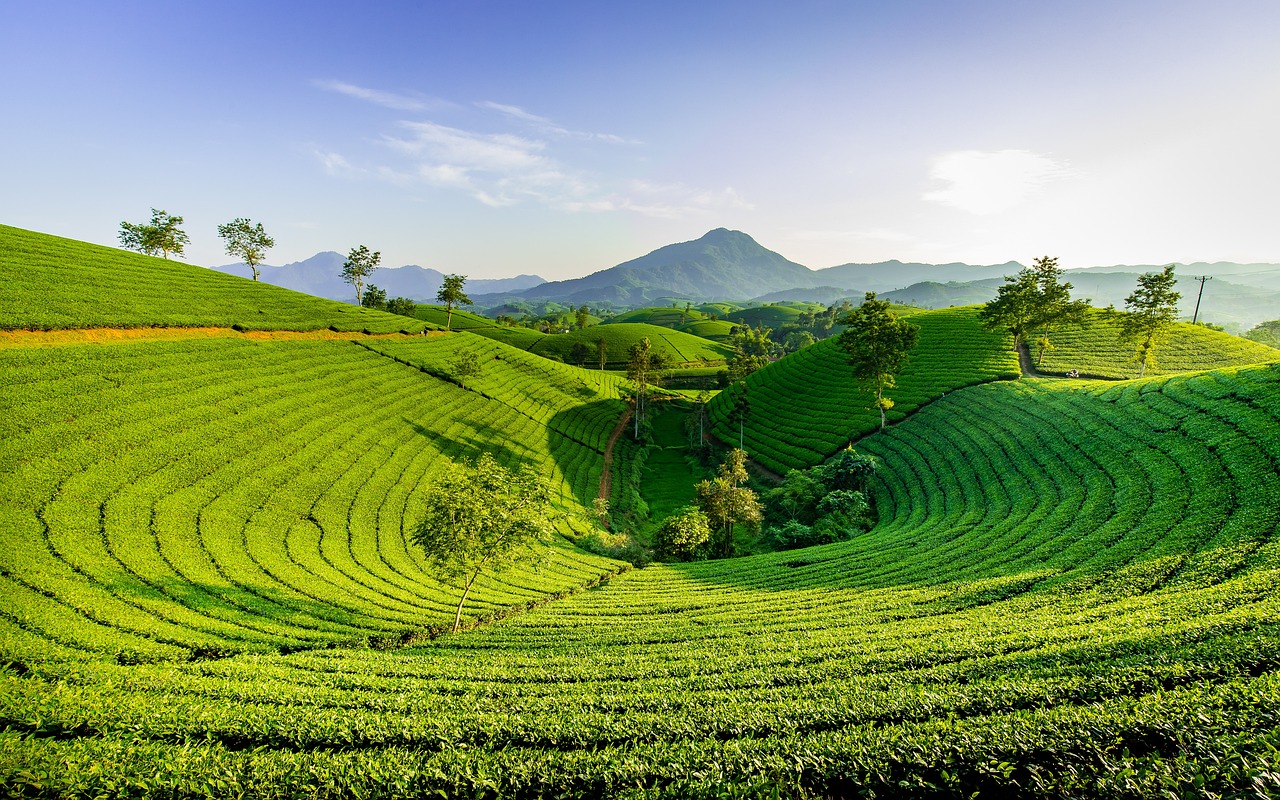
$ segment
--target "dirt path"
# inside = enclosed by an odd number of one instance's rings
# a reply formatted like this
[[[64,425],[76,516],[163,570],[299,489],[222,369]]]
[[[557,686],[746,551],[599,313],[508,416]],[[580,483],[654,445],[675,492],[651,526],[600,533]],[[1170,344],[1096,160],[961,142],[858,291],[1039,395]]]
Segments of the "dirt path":
[[[598,497],[607,501],[611,494],[611,470],[613,459],[613,451],[615,443],[625,430],[627,425],[631,418],[632,411],[629,407],[623,414],[609,437],[604,453],[604,466],[600,482]]]
[[[1040,372],[1035,368],[1033,360],[1027,344],[1024,342],[1018,345],[1018,355],[1021,371],[1024,377],[1049,378],[1062,376],[1048,375]]]

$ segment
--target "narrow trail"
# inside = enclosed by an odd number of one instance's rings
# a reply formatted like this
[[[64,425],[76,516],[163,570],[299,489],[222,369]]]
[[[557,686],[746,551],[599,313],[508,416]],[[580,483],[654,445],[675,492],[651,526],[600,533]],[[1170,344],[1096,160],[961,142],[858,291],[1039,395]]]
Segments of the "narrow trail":
[[[604,451],[604,465],[601,477],[598,495],[600,499],[608,500],[611,493],[611,470],[613,459],[613,452],[615,443],[625,430],[633,412],[629,407],[622,415],[614,429],[611,433]]]
[[[1018,345],[1017,349],[1021,372],[1024,377],[1047,378],[1060,378],[1063,376],[1045,374],[1040,372],[1035,368],[1034,363],[1027,344],[1023,342]]]

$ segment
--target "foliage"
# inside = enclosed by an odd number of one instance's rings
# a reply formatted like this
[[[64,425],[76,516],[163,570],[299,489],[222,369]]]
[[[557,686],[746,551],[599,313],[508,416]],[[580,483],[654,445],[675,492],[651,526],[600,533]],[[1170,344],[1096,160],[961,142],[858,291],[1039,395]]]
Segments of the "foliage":
[[[151,256],[161,254],[166,261],[170,253],[180,256],[184,256],[184,246],[190,243],[189,237],[180,227],[184,221],[182,216],[169,215],[166,211],[153,209],[150,223],[130,223],[123,220],[120,225],[119,239],[122,247]]]
[[[464,290],[467,277],[459,274],[448,274],[443,277],[443,281],[437,292],[436,298],[438,302],[445,304],[447,311],[446,330],[451,330],[452,313],[455,306],[460,305],[473,305],[472,301]]]
[[[350,251],[347,258],[344,262],[341,273],[344,281],[352,285],[356,293],[357,305],[362,304],[363,294],[363,284],[379,266],[381,256],[380,251],[371,251],[364,245],[359,245]]]
[[[569,354],[569,362],[579,367],[584,366],[586,362],[592,355],[592,349],[584,342],[575,342],[571,348]]]
[[[1245,333],[1244,336],[1249,339],[1271,347],[1280,349],[1280,320],[1273,320],[1260,323]]]
[[[897,317],[890,309],[890,303],[876,299],[876,292],[867,292],[863,304],[839,319],[847,328],[839,337],[839,345],[848,354],[855,378],[866,386],[873,388],[875,393],[874,407],[880,412],[880,429],[886,425],[886,412],[894,403],[883,393],[896,385],[895,380],[919,339],[919,328],[907,320]]]
[[[697,506],[686,506],[666,518],[654,534],[654,550],[661,557],[685,561],[705,557],[711,541],[712,533],[709,520],[705,513]]]
[[[476,579],[484,572],[500,572],[515,563],[534,558],[540,551],[532,546],[549,540],[553,533],[550,489],[537,470],[528,465],[515,472],[507,470],[485,452],[469,466],[452,463],[444,467],[430,487],[424,500],[423,517],[410,536],[412,542],[423,549],[431,565],[447,579],[460,584],[462,589],[453,626],[454,634],[460,629],[463,607]]]
[[[695,488],[698,506],[715,527],[710,543],[710,554],[719,557],[729,557],[735,553],[734,529],[736,525],[743,525],[752,530],[758,529],[763,517],[763,509],[755,492],[744,485],[748,478],[745,468],[746,454],[739,448],[730,452],[719,469],[716,477],[699,482]]]
[[[386,311],[388,304],[386,291],[371,283],[365,289],[361,299],[362,307]]]
[[[257,281],[260,276],[260,266],[265,259],[266,251],[274,247],[274,239],[266,233],[262,223],[253,223],[247,218],[236,218],[230,222],[217,226],[218,236],[223,239],[226,253],[230,256],[241,259],[251,270],[253,280]]]
[[[979,314],[985,328],[989,330],[1004,330],[1012,335],[1015,349],[1024,343],[1033,331],[1039,331],[1036,341],[1038,352],[1037,364],[1041,363],[1045,354],[1052,346],[1050,335],[1054,328],[1066,325],[1078,325],[1084,322],[1089,306],[1089,300],[1070,300],[1071,283],[1062,281],[1063,270],[1059,267],[1057,258],[1044,256],[1035,259],[1030,267],[1020,270],[1015,276],[1005,276],[1006,283],[997,289],[997,296],[987,303]]]
[[[799,522],[807,526],[815,522],[818,516],[818,505],[828,490],[817,470],[789,470],[782,483],[765,491],[761,496],[766,512],[766,519],[772,523]]]
[[[843,449],[817,469],[824,485],[836,490],[864,491],[867,487],[867,482],[879,466],[874,456],[859,453],[850,445]]]
[[[481,374],[481,363],[477,352],[465,350],[457,353],[449,362],[449,372],[461,388],[465,388],[466,380]]]
[[[627,365],[626,376],[633,386],[635,399],[634,408],[634,438],[641,439],[640,431],[646,420],[651,389],[661,385],[663,374],[667,367],[667,360],[663,354],[653,349],[648,338],[643,338],[630,348]]]
[[[430,326],[414,320],[320,298],[176,261],[158,261],[133,253],[0,225],[0,329],[40,330],[102,328],[210,327],[248,331],[367,331],[371,333],[419,332]],[[42,299],[38,304],[29,301],[37,295]]]
[[[408,298],[402,297],[396,297],[389,299],[386,303],[386,312],[411,318],[416,318],[416,305],[414,301]]]
[[[1149,363],[1154,363],[1156,344],[1163,339],[1176,320],[1178,312],[1177,303],[1182,294],[1173,290],[1176,282],[1173,265],[1168,265],[1161,272],[1145,273],[1139,276],[1134,292],[1125,299],[1126,313],[1120,318],[1120,337],[1124,341],[1137,343],[1135,360],[1140,364],[1139,377],[1143,377]]]

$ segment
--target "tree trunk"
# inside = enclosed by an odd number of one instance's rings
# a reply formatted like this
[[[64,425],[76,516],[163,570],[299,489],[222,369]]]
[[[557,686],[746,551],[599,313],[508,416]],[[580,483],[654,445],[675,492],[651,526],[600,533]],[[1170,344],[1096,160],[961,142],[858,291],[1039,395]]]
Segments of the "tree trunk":
[[[446,325],[447,331],[451,331],[451,322],[452,306],[450,303],[447,307],[447,323]]]
[[[479,573],[477,572],[470,577],[465,585],[463,593],[458,604],[453,627],[452,632],[456,633],[460,630],[461,619],[463,607],[473,584]]]
[[[880,415],[880,430],[883,431],[886,425],[886,416],[883,404],[883,391],[882,387],[877,387],[877,405]]]

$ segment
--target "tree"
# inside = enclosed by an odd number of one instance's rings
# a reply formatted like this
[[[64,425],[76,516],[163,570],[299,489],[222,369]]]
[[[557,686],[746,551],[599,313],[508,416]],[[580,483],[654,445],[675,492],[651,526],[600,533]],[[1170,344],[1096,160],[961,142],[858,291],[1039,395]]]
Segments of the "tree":
[[[464,293],[464,286],[467,279],[464,275],[454,274],[444,275],[442,284],[438,290],[436,296],[437,301],[446,305],[447,311],[447,330],[451,330],[451,318],[454,307],[458,305],[465,305],[469,306],[473,304],[470,298]]]
[[[894,403],[883,393],[896,385],[895,377],[907,360],[910,352],[918,344],[919,327],[891,313],[889,302],[876,299],[876,292],[867,292],[863,304],[845,314],[839,321],[848,327],[839,337],[839,344],[849,356],[855,378],[875,391],[874,407],[880,411],[880,430],[884,429],[886,422],[886,412]]]
[[[1255,327],[1244,333],[1244,337],[1260,343],[1268,345],[1276,348],[1280,348],[1280,320],[1273,320],[1259,323]]]
[[[218,234],[224,241],[225,249],[228,255],[239,258],[251,269],[253,281],[257,281],[260,276],[259,265],[263,263],[266,251],[274,246],[274,239],[266,233],[261,223],[252,224],[249,218],[236,218],[230,222],[217,227]]]
[[[590,325],[590,312],[588,306],[584,304],[576,310],[576,321],[578,329],[584,329]]]
[[[449,362],[449,370],[452,377],[457,381],[460,388],[465,388],[466,379],[480,374],[481,370],[480,359],[474,351],[459,351]]]
[[[755,492],[745,486],[748,477],[745,469],[746,455],[740,448],[731,451],[714,478],[699,482],[695,488],[698,505],[715,528],[711,550],[722,557],[732,556],[734,551],[734,528],[738,523],[757,529],[763,517],[763,509]]]
[[[1138,277],[1136,290],[1125,299],[1126,312],[1121,319],[1121,340],[1128,342],[1136,342],[1136,358],[1140,366],[1139,378],[1143,377],[1149,363],[1154,363],[1155,347],[1176,320],[1178,302],[1182,295],[1174,290],[1177,280],[1174,274],[1174,265],[1168,265],[1160,272],[1144,273]]]
[[[462,590],[452,630],[456,633],[460,629],[463,606],[476,579],[485,572],[497,573],[518,562],[532,560],[536,555],[535,544],[549,540],[553,534],[551,522],[554,515],[549,486],[531,465],[512,473],[486,452],[469,465],[450,462],[427,490],[423,518],[411,534],[411,540],[423,549],[432,565],[446,580],[460,585]]]
[[[653,351],[649,338],[645,337],[630,347],[626,376],[634,385],[636,403],[634,437],[638,440],[643,419],[647,411],[647,404],[650,386],[660,385],[663,373],[666,368],[666,360],[662,353]]]
[[[607,362],[608,350],[608,345],[605,337],[601,336],[596,342],[596,349],[598,364],[601,371],[605,370]]]
[[[687,561],[705,555],[706,548],[711,539],[712,533],[709,520],[702,510],[696,506],[685,506],[666,518],[654,535],[654,548],[659,555]]]
[[[386,304],[386,310],[391,313],[400,315],[412,318],[416,318],[416,303],[411,299],[403,297],[396,297],[388,300]]]
[[[385,291],[371,283],[366,287],[362,297],[361,305],[365,307],[380,310],[385,310],[387,305],[387,295]]]
[[[153,208],[150,223],[136,224],[122,221],[119,236],[122,247],[140,252],[146,255],[162,254],[166,260],[171,252],[177,256],[184,256],[184,248],[189,242],[189,237],[180,227],[184,222],[183,217],[170,215],[165,211]]]
[[[740,438],[738,450],[742,450],[744,446],[745,422],[750,413],[750,402],[748,392],[748,387],[745,381],[738,381],[733,386],[733,401],[730,412],[730,420],[738,422]]]
[[[1052,349],[1050,334],[1055,326],[1084,324],[1091,300],[1071,300],[1070,293],[1073,284],[1061,280],[1063,272],[1056,258],[1044,256],[1034,260],[1031,268],[1036,280],[1035,306],[1032,317],[1032,326],[1041,332],[1036,341],[1038,350],[1037,367],[1041,364],[1046,350]]]
[[[1005,330],[1013,336],[1014,350],[1018,349],[1034,326],[1038,287],[1035,273],[1029,269],[1023,269],[1014,276],[1005,276],[1006,283],[997,289],[997,295],[977,313],[983,327],[988,330]]]
[[[380,251],[370,251],[364,244],[350,250],[347,260],[343,263],[342,274],[343,280],[355,288],[357,304],[362,304],[364,282],[378,268],[380,260]]]
[[[591,349],[585,342],[577,341],[572,346],[569,353],[570,362],[575,365],[581,367],[591,355]]]

